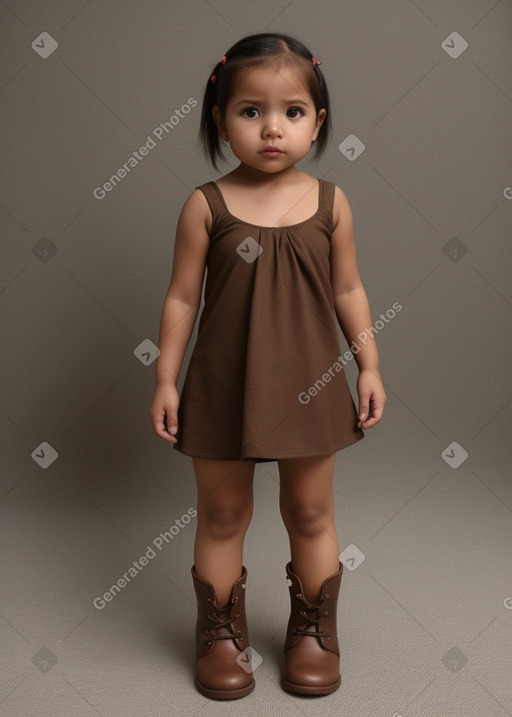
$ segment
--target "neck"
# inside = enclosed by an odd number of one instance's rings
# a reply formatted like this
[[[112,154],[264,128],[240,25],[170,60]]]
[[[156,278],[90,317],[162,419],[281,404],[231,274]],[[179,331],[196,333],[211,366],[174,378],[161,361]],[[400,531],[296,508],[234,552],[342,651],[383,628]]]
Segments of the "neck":
[[[270,186],[279,184],[284,181],[288,182],[299,177],[303,173],[294,166],[289,167],[281,171],[273,173],[260,171],[241,163],[237,168],[230,173],[231,177],[235,179],[242,184],[251,185]]]

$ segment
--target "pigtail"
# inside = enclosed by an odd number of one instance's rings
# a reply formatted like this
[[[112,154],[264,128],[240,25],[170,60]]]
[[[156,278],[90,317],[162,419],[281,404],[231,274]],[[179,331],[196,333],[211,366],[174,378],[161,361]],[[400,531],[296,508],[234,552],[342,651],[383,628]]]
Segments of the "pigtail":
[[[202,108],[200,128],[199,135],[204,151],[209,158],[214,168],[218,170],[217,163],[217,159],[225,160],[220,136],[216,122],[213,116],[213,108],[218,103],[217,99],[219,84],[219,78],[222,68],[226,61],[225,55],[217,64],[210,75],[204,94]]]
[[[203,99],[200,127],[200,140],[205,152],[210,159],[213,166],[217,169],[216,162],[216,157],[221,155],[220,139],[217,126],[213,116],[213,108],[216,103],[216,88],[214,83],[208,80]]]
[[[325,152],[332,133],[331,107],[330,98],[326,81],[318,62],[314,62],[315,71],[322,100],[321,102],[326,110],[326,116],[323,123],[316,140],[313,157],[318,158]]]

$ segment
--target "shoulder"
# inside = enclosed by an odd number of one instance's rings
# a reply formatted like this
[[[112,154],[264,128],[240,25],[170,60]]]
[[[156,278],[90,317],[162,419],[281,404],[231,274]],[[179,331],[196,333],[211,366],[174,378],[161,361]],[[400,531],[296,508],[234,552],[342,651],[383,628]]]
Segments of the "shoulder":
[[[353,225],[353,218],[351,208],[348,200],[344,192],[337,185],[333,185],[334,187],[333,216],[333,229],[339,229],[343,231],[344,228],[351,229]]]
[[[209,234],[211,232],[212,218],[212,213],[205,194],[199,186],[188,197],[183,206],[180,216],[180,222],[189,225],[204,226]]]
[[[194,210],[199,213],[204,212],[209,209],[209,205],[206,198],[205,192],[201,189],[207,185],[202,185],[197,188],[189,195],[184,204],[182,211],[187,211]]]

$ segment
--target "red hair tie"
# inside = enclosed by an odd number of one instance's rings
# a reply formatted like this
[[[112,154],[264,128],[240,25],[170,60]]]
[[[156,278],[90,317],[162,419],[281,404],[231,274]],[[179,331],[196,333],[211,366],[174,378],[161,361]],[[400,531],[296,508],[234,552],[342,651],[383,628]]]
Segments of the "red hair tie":
[[[315,65],[319,65],[322,63],[319,61],[313,56],[312,59],[313,64]]]
[[[217,79],[217,75],[215,74],[214,74],[210,77],[210,81],[214,84],[215,84]],[[223,56],[220,61],[221,64],[224,65],[227,59],[226,56]]]

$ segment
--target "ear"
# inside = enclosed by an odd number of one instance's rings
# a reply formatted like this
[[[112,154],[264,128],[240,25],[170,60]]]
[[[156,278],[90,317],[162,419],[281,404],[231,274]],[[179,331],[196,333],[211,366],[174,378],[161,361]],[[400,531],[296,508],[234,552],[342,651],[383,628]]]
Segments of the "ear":
[[[322,109],[318,112],[316,124],[314,130],[312,138],[312,142],[316,140],[321,127],[326,117],[326,109]]]
[[[218,105],[215,105],[212,110],[212,114],[217,126],[219,133],[221,137],[224,141],[228,141],[228,137],[226,128],[223,116]]]

